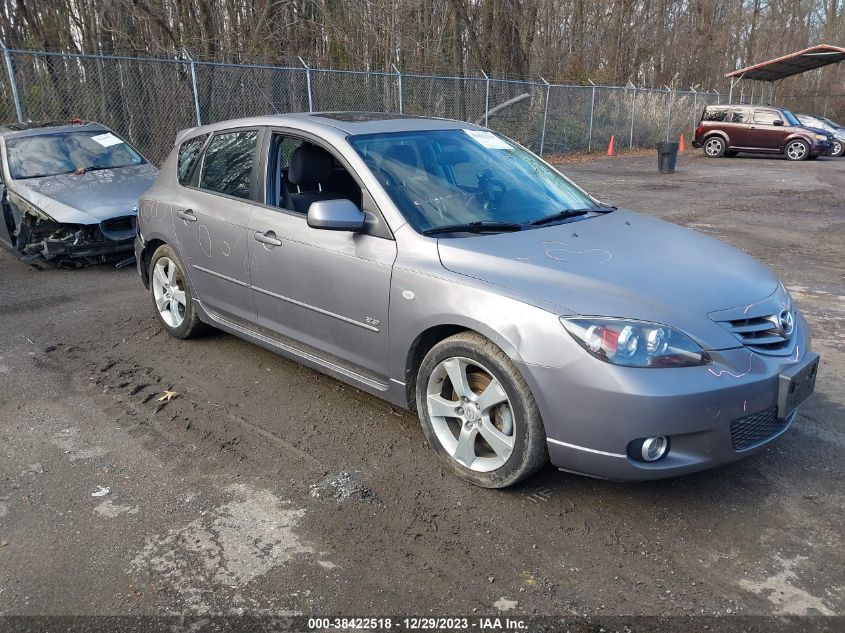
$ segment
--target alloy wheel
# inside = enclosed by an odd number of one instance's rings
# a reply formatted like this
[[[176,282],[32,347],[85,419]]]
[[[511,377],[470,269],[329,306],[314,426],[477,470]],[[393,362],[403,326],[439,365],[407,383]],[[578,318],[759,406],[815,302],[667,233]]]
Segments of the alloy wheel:
[[[431,425],[439,441],[451,458],[470,470],[478,472],[490,472],[502,467],[510,458],[514,448],[515,436],[515,418],[509,397],[501,383],[491,372],[476,361],[463,357],[450,357],[437,364],[428,381],[426,403]]]
[[[184,321],[186,312],[186,299],[184,285],[180,272],[176,264],[169,257],[161,257],[155,263],[152,277],[153,293],[156,306],[163,321],[171,328],[179,328]]]
[[[802,160],[805,156],[807,152],[807,147],[803,142],[798,141],[791,143],[787,146],[787,156],[792,160]]]
[[[836,156],[840,156],[842,153],[843,147],[840,141],[834,141],[834,143],[832,149],[832,155]]]
[[[705,147],[705,152],[708,156],[715,157],[721,153],[722,149],[723,142],[719,139],[711,139],[706,142]]]

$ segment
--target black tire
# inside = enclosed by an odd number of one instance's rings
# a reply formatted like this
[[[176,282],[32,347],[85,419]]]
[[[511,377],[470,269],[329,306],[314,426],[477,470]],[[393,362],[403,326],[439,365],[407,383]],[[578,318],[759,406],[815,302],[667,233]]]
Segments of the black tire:
[[[727,144],[724,139],[718,136],[712,136],[704,139],[702,146],[703,147],[705,156],[709,158],[718,158],[724,156],[727,150]]]
[[[793,139],[787,143],[784,149],[784,154],[788,160],[795,161],[800,161],[807,160],[810,155],[810,146],[806,141],[799,139]]]
[[[164,244],[158,247],[151,258],[148,273],[150,281],[150,294],[156,316],[159,322],[167,333],[176,338],[187,339],[197,336],[207,331],[208,326],[201,321],[197,312],[193,299],[190,285],[182,264],[175,252],[169,245]],[[185,297],[184,314],[183,320],[177,327],[173,327],[164,320],[156,303],[153,278],[156,263],[166,256],[175,267],[174,281],[178,281],[180,288],[184,290]]]
[[[502,350],[486,338],[474,332],[462,332],[446,339],[435,345],[424,358],[417,373],[416,384],[416,405],[423,430],[429,443],[443,463],[464,480],[484,488],[502,488],[513,485],[531,475],[548,462],[548,454],[545,431],[540,413],[529,387],[512,361]],[[449,454],[434,430],[427,403],[429,379],[442,362],[455,357],[459,357],[478,362],[480,367],[485,368],[503,388],[509,402],[513,426],[511,434],[513,445],[510,455],[502,466],[488,472],[480,472],[466,467]],[[453,421],[460,428],[461,422],[456,417]],[[444,388],[448,391],[451,387],[444,381]]]
[[[845,152],[845,142],[840,141],[838,140],[834,140],[833,145],[831,151],[831,156],[836,157],[841,157]]]

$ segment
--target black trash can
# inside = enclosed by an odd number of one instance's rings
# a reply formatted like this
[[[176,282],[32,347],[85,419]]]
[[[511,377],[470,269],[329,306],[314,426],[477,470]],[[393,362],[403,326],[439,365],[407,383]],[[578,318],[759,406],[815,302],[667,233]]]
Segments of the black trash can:
[[[657,144],[658,158],[658,165],[660,173],[665,174],[671,174],[675,172],[676,161],[679,147],[679,143],[675,142],[661,142]]]

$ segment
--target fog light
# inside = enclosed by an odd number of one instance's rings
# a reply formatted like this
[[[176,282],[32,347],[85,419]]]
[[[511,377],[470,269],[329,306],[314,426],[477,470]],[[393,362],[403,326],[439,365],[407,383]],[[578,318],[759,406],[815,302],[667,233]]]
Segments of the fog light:
[[[641,454],[643,461],[652,462],[659,460],[666,454],[668,447],[668,440],[665,436],[649,437],[643,441],[641,449]]]

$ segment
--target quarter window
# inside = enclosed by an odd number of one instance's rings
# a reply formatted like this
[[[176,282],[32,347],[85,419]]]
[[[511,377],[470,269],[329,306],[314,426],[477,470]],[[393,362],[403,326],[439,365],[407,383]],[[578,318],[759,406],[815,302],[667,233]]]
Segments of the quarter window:
[[[200,154],[200,151],[208,136],[209,135],[205,134],[193,138],[186,141],[180,146],[178,154],[178,164],[177,168],[178,174],[178,180],[180,184],[185,185],[189,182]]]
[[[226,133],[215,135],[210,142],[204,154],[200,183],[200,187],[207,190],[240,198],[248,199],[250,195],[251,175],[254,162],[258,131],[250,130],[247,131]]]
[[[704,121],[709,121],[722,122],[727,120],[728,109],[723,107],[711,107],[706,109],[703,118]]]
[[[756,109],[754,115],[754,120],[756,124],[773,125],[775,121],[782,120],[781,116],[777,111],[769,110],[764,110]]]
[[[732,110],[731,121],[733,123],[751,123],[751,113],[750,109],[746,108],[737,108]]]

